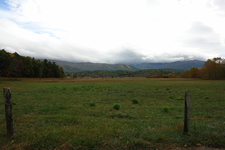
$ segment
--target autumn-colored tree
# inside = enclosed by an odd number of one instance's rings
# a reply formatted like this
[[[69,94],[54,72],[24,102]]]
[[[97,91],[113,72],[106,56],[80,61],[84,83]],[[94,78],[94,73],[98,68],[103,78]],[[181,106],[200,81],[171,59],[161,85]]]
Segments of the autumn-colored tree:
[[[190,72],[190,70],[184,70],[186,71],[182,72],[180,76],[183,78],[190,78],[191,77]]]
[[[225,77],[225,60],[220,57],[215,57],[217,58],[209,59],[204,63],[203,70],[203,78],[208,79],[224,79]]]
[[[176,78],[177,76],[177,75],[173,73],[169,73],[168,75],[167,73],[168,78]]]
[[[224,59],[220,57],[216,57],[212,59],[208,59],[204,64],[202,69],[194,68],[189,69],[191,70],[187,70],[182,73],[181,72],[181,77],[188,78],[197,78],[210,79],[214,80],[221,79],[225,79],[225,59]]]
[[[200,78],[201,76],[200,71],[201,70],[195,67],[194,67],[190,69],[190,77],[193,78]]]

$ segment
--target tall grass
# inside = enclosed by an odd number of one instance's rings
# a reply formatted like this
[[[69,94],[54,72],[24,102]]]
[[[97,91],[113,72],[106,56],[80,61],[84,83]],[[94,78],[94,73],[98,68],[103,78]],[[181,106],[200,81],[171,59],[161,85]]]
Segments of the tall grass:
[[[1,100],[0,103],[0,126],[0,148],[3,149],[101,149],[154,149],[173,148],[187,146],[195,146],[199,144],[209,147],[225,147],[225,134],[224,127],[225,119],[224,114],[225,98],[225,92],[224,81],[207,81],[197,80],[193,81],[159,80],[140,80],[122,81],[122,80],[98,82],[45,82],[44,80],[36,81],[0,81],[1,87],[10,87],[14,103],[13,108],[16,136],[14,140],[9,140],[6,136],[3,95],[0,95]],[[190,130],[188,135],[183,135],[184,91],[190,91],[191,95],[191,111]],[[113,104],[117,104],[121,107],[116,110]],[[134,99],[138,100],[138,105],[133,104]]]

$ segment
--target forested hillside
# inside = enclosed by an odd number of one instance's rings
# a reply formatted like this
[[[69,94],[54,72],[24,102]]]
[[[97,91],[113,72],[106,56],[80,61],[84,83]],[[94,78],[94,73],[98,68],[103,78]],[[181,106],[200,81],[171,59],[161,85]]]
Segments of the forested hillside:
[[[7,52],[3,49],[1,50],[0,51],[0,76],[7,77],[37,77],[41,78],[52,77],[60,78],[58,77],[64,77],[64,72],[62,68],[57,65],[56,64],[55,62],[51,62],[45,59],[44,61],[33,59],[35,58],[21,56],[17,53],[11,53]]]
[[[89,71],[94,71],[98,70],[111,71],[124,70],[129,71],[133,71],[140,70],[140,69],[132,65],[122,64],[114,64],[98,63],[91,63],[89,62],[77,63],[62,61],[54,60],[57,64],[63,68],[65,72],[72,72]]]
[[[143,70],[150,69],[173,69],[184,70],[188,70],[194,67],[198,68],[202,68],[204,63],[204,61],[193,60],[191,61],[181,61],[166,63],[150,63],[132,64],[134,65],[128,64],[115,64],[97,63],[92,63],[88,62],[78,63],[55,60],[51,60],[55,62],[64,69],[65,72],[71,72],[90,71],[102,70],[107,71],[116,71],[120,70],[133,71]]]

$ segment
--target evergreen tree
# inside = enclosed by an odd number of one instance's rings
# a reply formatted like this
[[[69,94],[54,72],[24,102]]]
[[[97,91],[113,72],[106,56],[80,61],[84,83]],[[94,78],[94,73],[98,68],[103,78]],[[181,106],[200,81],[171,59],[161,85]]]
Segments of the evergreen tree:
[[[0,76],[9,77],[40,77],[38,78],[47,77],[55,77],[59,78],[60,77],[64,77],[64,72],[62,68],[55,64],[55,62],[51,62],[46,59],[44,61],[38,60],[33,59],[35,58],[21,56],[17,53],[16,52],[12,54],[7,52],[3,49],[4,50],[0,50]]]

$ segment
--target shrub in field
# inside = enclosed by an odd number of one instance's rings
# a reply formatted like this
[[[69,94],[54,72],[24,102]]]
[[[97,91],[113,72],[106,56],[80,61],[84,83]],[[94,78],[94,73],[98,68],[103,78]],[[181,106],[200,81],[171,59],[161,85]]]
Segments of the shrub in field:
[[[166,113],[168,113],[170,108],[167,106],[162,106],[162,111]]]
[[[207,97],[206,95],[205,99],[209,99],[208,95]]]
[[[113,105],[113,108],[116,110],[120,110],[120,104],[117,103]]]
[[[89,106],[95,106],[97,105],[93,102],[89,103]]]
[[[134,98],[132,101],[133,104],[138,104],[139,103],[138,99]]]

